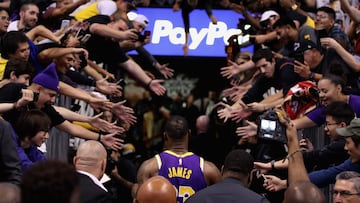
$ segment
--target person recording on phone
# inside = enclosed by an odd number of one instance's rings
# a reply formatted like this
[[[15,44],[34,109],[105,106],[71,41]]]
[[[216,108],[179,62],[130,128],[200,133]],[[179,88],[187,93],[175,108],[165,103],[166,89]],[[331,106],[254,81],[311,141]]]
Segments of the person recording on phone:
[[[308,40],[301,42],[299,48],[296,50],[295,55],[303,56],[304,63],[295,59],[295,64],[294,71],[302,77],[309,80],[318,81],[322,78],[324,74],[334,71],[331,67],[336,67],[335,69],[340,71],[346,78],[346,86],[352,88],[349,89],[350,93],[359,94],[359,86],[358,82],[357,75],[353,69],[351,69],[341,56],[339,56],[333,48],[325,49],[317,45],[313,41]]]
[[[174,70],[171,69],[167,66],[170,64],[161,64],[157,61],[155,57],[148,52],[144,46],[149,43],[150,43],[151,39],[151,33],[149,30],[145,30],[149,23],[148,19],[145,15],[133,13],[134,12],[129,12],[128,16],[129,20],[127,23],[129,28],[133,28],[136,29],[139,36],[139,39],[135,41],[131,40],[124,40],[120,42],[120,46],[125,49],[135,49],[137,53],[147,59],[152,66],[158,71],[160,72],[165,79],[171,78],[173,76]]]

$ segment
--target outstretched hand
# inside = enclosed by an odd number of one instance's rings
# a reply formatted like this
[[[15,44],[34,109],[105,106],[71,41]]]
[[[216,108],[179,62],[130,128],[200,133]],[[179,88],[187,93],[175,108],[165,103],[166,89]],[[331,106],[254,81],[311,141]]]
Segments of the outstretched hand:
[[[152,79],[148,85],[148,88],[156,94],[156,95],[161,96],[165,94],[166,90],[166,88],[161,84],[165,81],[164,80],[154,79],[153,81]]]
[[[271,169],[271,165],[269,163],[255,162],[254,163],[254,168],[258,170],[263,174],[267,173],[269,169],[270,170]]]
[[[287,185],[286,184],[286,180],[282,180],[279,178],[275,176],[271,175],[265,175],[266,178],[264,182],[263,187],[267,190],[272,192],[276,192],[281,190],[286,189]]]
[[[119,85],[115,83],[109,82],[106,79],[108,78],[102,78],[104,79],[97,80],[96,83],[96,90],[97,90],[102,93],[113,97],[120,97],[122,93],[121,94],[122,89],[123,88]]]
[[[236,129],[236,133],[238,136],[246,138],[252,136],[256,136],[257,134],[257,128],[258,126],[253,122],[251,122],[247,120],[245,120],[245,125],[241,127],[239,127]]]
[[[119,102],[118,102],[112,105],[111,111],[119,120],[128,125],[132,125],[136,123],[136,118],[134,115],[134,110],[131,108],[124,105],[124,104],[126,101],[126,100]]]
[[[109,123],[109,122],[105,120],[100,118],[101,117],[103,113],[101,113],[91,118],[90,123],[90,124],[98,129],[103,132],[113,133],[120,134],[124,133],[125,131],[125,129],[116,125],[115,123]]]
[[[237,74],[240,73],[240,72],[237,67],[238,65],[234,62],[230,60],[227,62],[231,65],[227,66],[221,68],[221,72],[220,72],[222,76],[228,78],[226,79],[230,79]]]
[[[174,73],[174,70],[170,68],[168,68],[169,64],[170,63],[165,63],[167,64],[163,64],[158,67],[159,72],[163,75],[165,79],[169,79],[169,78],[173,77]]]
[[[103,135],[101,141],[105,146],[110,148],[116,151],[121,150],[123,147],[124,140],[119,138],[115,137],[116,133],[110,133],[112,134]]]

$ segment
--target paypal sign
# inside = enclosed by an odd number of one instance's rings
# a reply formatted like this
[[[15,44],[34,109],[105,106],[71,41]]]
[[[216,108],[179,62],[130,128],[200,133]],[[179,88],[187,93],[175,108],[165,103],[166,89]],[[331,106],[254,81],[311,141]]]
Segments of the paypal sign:
[[[215,25],[213,25],[204,10],[197,9],[190,13],[190,28],[189,51],[189,56],[216,57],[226,57],[225,47],[228,43],[227,41],[230,36],[241,33],[241,32],[237,27],[238,19],[243,17],[232,10],[213,10],[213,13],[219,22]],[[146,29],[151,31],[151,43],[146,45],[145,48],[154,55],[173,56],[183,56],[183,52],[182,47],[185,41],[185,35],[183,23],[181,15],[181,11],[175,12],[170,8],[138,8],[137,13],[145,15],[150,21]],[[246,51],[253,52],[253,46],[250,46],[241,50]],[[133,51],[128,54],[137,54]]]

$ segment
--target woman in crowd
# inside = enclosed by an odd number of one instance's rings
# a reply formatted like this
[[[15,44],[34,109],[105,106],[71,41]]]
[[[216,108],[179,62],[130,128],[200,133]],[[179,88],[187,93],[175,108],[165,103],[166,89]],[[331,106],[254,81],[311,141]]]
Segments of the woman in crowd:
[[[335,101],[342,101],[347,103],[351,106],[357,117],[360,117],[360,96],[350,94],[350,95],[345,94],[343,91],[345,87],[345,83],[341,76],[330,74],[324,76],[317,84],[319,91],[320,104],[317,108],[310,112],[305,116],[298,119],[294,120],[295,126],[299,129],[310,127],[317,125],[319,126],[325,123],[325,115],[323,111],[326,106]]]

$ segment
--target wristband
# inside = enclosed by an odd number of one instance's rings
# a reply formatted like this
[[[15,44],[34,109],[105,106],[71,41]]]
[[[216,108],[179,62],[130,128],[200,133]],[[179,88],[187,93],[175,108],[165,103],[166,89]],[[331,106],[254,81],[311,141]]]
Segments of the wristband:
[[[101,142],[102,134],[100,132],[98,135],[97,141]]]
[[[283,163],[284,163],[286,159],[290,159],[293,155],[299,152],[303,152],[301,151],[303,150],[299,149],[289,154],[283,159]]]
[[[271,163],[271,170],[275,170],[275,160],[272,160]]]
[[[147,84],[146,87],[149,88],[153,80],[152,78]]]

